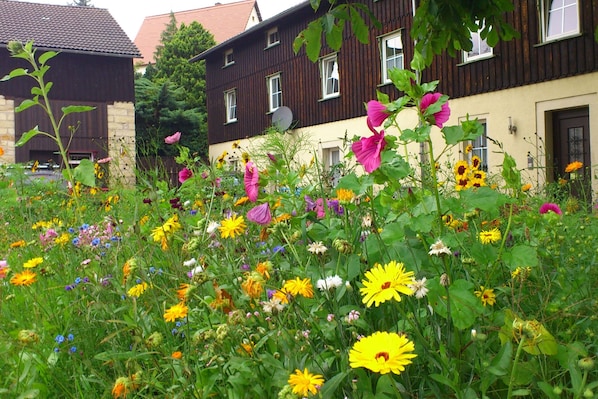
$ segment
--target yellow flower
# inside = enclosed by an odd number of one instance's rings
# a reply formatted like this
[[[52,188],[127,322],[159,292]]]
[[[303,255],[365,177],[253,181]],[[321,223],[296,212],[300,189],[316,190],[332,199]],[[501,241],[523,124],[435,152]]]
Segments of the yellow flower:
[[[409,365],[417,355],[413,353],[414,349],[414,343],[409,340],[403,335],[385,332],[375,332],[371,336],[365,337],[355,343],[349,353],[349,359],[350,367],[355,368],[363,367],[377,373],[384,374],[391,372],[398,375],[405,370],[405,366]]]
[[[479,234],[479,239],[482,244],[489,244],[498,242],[501,238],[501,234],[500,230],[497,229],[499,228],[492,228],[494,229],[481,231]]]
[[[237,141],[233,142],[232,147],[234,149],[238,149],[240,146],[240,140],[235,140]]]
[[[259,298],[263,291],[263,288],[261,279],[252,277],[253,276],[248,276],[247,278],[241,285],[242,288],[247,295],[252,298]]]
[[[340,203],[350,203],[355,198],[355,194],[352,190],[341,188],[340,188],[336,190],[336,192],[337,198]]]
[[[466,177],[461,177],[457,179],[457,182],[455,188],[458,192],[459,191],[470,188],[471,186],[471,181]]]
[[[286,281],[283,287],[284,291],[294,296],[300,295],[308,298],[312,298],[314,293],[313,292],[313,286],[309,278],[300,279],[299,277],[294,278],[296,279]]]
[[[111,393],[112,393],[113,398],[126,398],[132,387],[131,386],[131,382],[129,378],[125,377],[119,377],[115,382]]]
[[[454,169],[454,173],[457,178],[457,180],[460,180],[458,179],[467,175],[469,171],[469,165],[466,161],[462,160],[460,160],[455,164]]]
[[[151,235],[155,243],[156,242],[161,242],[161,248],[164,250],[168,249],[168,239],[173,236],[176,231],[182,229],[182,225],[178,222],[178,215],[175,215],[170,218],[161,226],[157,227],[153,229]]]
[[[59,237],[55,238],[54,242],[58,245],[63,245],[67,244],[70,240],[70,235],[67,233],[62,233]]]
[[[528,183],[528,184],[523,185],[521,189],[522,192],[526,192],[530,190],[532,188],[532,184]]]
[[[574,161],[574,162],[568,164],[565,169],[565,172],[568,173],[574,172],[582,168],[583,167],[583,163],[578,161]]]
[[[29,286],[35,282],[36,280],[36,273],[32,272],[29,270],[24,270],[23,272],[15,274],[10,280],[10,283],[16,286]]]
[[[277,290],[272,296],[272,300],[277,300],[282,304],[286,304],[289,302],[289,298],[285,289],[284,288],[280,290]]]
[[[244,196],[240,198],[235,202],[234,206],[240,206],[245,204],[249,201],[249,197],[245,196]]]
[[[148,286],[149,285],[145,282],[141,282],[143,283],[137,284],[129,289],[127,293],[129,297],[139,297],[147,290]]]
[[[177,319],[181,319],[186,317],[188,313],[188,308],[183,301],[171,307],[165,312],[163,316],[166,322],[173,322],[177,320]]]
[[[23,264],[23,267],[28,269],[29,268],[33,268],[37,266],[42,263],[43,263],[44,259],[41,257],[37,257],[29,260]]]
[[[481,299],[483,306],[489,305],[492,306],[496,303],[496,296],[493,289],[488,289],[483,286],[480,286],[480,290],[479,291],[475,291],[474,293],[477,297]]]
[[[477,156],[473,156],[471,160],[471,169],[476,170],[478,170],[481,164],[481,159]]]
[[[176,351],[171,354],[171,358],[174,359],[178,360],[182,359],[183,355],[181,351]]]
[[[243,216],[233,215],[231,217],[223,220],[218,228],[220,230],[222,238],[234,238],[235,236],[243,234],[247,226],[246,225]]]
[[[262,277],[266,279],[266,280],[270,278],[270,273],[272,270],[273,266],[271,262],[270,261],[267,261],[263,262],[259,262],[257,266],[256,265],[256,270]]]
[[[324,379],[322,375],[314,374],[310,373],[306,367],[303,372],[296,368],[295,373],[290,375],[288,382],[291,385],[293,393],[294,393],[303,397],[307,397],[310,392],[314,395],[317,394],[318,390],[324,382]]]
[[[181,302],[185,302],[195,287],[195,286],[192,285],[187,283],[181,283],[177,292],[177,297]]]
[[[384,266],[377,264],[371,269],[365,273],[366,281],[363,281],[363,287],[359,289],[363,297],[362,301],[369,308],[374,303],[377,308],[380,303],[393,299],[400,302],[401,298],[400,294],[413,295],[413,291],[409,286],[414,282],[414,272],[406,272],[403,264],[395,261],[392,261]]]
[[[473,149],[473,148],[472,144],[468,144],[465,149],[465,153],[467,154],[471,152]]]

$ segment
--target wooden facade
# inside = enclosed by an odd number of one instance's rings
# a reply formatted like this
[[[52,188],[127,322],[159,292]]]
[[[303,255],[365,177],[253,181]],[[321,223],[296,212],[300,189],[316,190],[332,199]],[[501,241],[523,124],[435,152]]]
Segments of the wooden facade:
[[[71,127],[76,129],[70,147],[72,151],[94,152],[95,159],[108,157],[108,148],[107,105],[116,102],[134,102],[133,70],[131,58],[80,54],[76,53],[61,53],[49,61],[50,69],[45,77],[46,82],[50,81],[54,84],[49,94],[52,102],[52,110],[58,118],[61,114],[61,108],[70,105],[88,105],[96,108],[92,112],[69,114],[65,119],[61,131],[63,142],[67,143]],[[37,136],[22,147],[18,147],[15,152],[15,162],[24,163],[35,159],[42,163],[53,161],[60,164],[57,145],[50,139],[42,136]],[[37,126],[42,131],[54,134],[48,117],[40,107],[32,107],[15,115],[16,140],[25,132]],[[0,83],[0,94],[7,98],[15,101],[16,106],[26,99],[31,98],[31,89],[35,82],[31,78],[21,77]],[[27,68],[25,61],[9,57],[7,50],[0,58],[0,77],[5,75],[15,68]]]
[[[293,41],[300,31],[323,11],[315,15],[308,1],[266,21],[236,37],[217,46],[196,58],[205,60],[207,73],[209,144],[217,144],[258,135],[271,125],[271,115],[268,111],[267,77],[280,72],[282,88],[282,104],[291,109],[298,128],[353,118],[365,115],[364,102],[375,98],[377,89],[394,97],[399,94],[391,84],[381,84],[379,36],[401,30],[406,68],[413,55],[413,43],[409,36],[412,20],[411,2],[394,0],[377,1],[363,0],[382,24],[382,29],[370,29],[370,45],[359,44],[347,26],[342,47],[337,55],[340,77],[340,96],[322,100],[319,63],[310,62],[302,49],[296,56],[292,48]],[[514,1],[515,9],[507,15],[507,19],[522,36],[509,42],[501,42],[494,48],[492,57],[468,63],[445,55],[437,57],[431,67],[425,70],[423,81],[440,80],[439,90],[454,99],[594,72],[598,71],[598,47],[593,37],[593,30],[598,24],[598,0],[580,1],[580,35],[542,44],[537,0]],[[226,123],[224,92],[236,89],[237,122]],[[277,26],[280,37],[280,44],[266,49],[266,31]],[[234,64],[224,67],[223,58],[224,52],[231,49],[234,53]],[[320,56],[332,55],[332,51],[324,46]]]

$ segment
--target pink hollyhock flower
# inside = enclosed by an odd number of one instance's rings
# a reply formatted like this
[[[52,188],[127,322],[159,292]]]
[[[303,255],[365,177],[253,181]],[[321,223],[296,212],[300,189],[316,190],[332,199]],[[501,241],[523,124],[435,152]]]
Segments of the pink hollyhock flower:
[[[450,116],[450,109],[448,103],[443,103],[440,110],[434,114],[434,123],[437,127],[442,128],[444,123],[447,122]],[[424,112],[430,105],[434,104],[439,100],[442,95],[441,93],[428,93],[423,96],[420,106],[422,112]]]
[[[180,183],[184,183],[187,180],[193,176],[193,172],[187,168],[185,166],[178,174],[178,179]]]
[[[259,175],[257,167],[253,162],[250,161],[246,163],[244,179],[245,191],[247,196],[251,202],[255,202],[258,198],[259,184]]]
[[[369,122],[368,124],[374,127],[378,127],[382,125],[384,121],[390,115],[386,111],[386,106],[380,102],[375,100],[372,100],[367,103],[367,118]]]
[[[170,136],[167,136],[164,141],[165,141],[165,143],[170,145],[175,144],[179,142],[181,136],[181,132],[177,132]]]
[[[545,203],[540,207],[539,212],[541,214],[545,214],[549,212],[553,212],[558,215],[562,215],[562,212],[558,205],[554,203]]]
[[[252,208],[247,214],[247,219],[258,224],[262,225],[266,225],[270,223],[272,219],[271,212],[269,207],[269,203],[265,203]]]
[[[357,161],[363,165],[364,169],[367,173],[371,173],[379,167],[381,163],[381,151],[385,148],[386,144],[384,137],[384,130],[379,133],[372,129],[374,135],[366,138],[362,138],[352,144],[352,149],[357,159]]]
[[[323,219],[325,216],[324,202],[323,198],[318,198],[316,201],[315,209],[316,213],[316,217],[319,219]]]

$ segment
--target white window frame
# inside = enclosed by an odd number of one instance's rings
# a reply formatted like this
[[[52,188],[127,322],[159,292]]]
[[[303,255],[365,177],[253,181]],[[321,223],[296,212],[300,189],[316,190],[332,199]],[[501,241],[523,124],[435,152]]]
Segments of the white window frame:
[[[277,73],[267,77],[268,102],[269,106],[269,112],[274,112],[283,105],[282,100],[282,93],[281,74]]]
[[[541,0],[540,4],[542,40],[545,42],[551,41],[567,37],[577,35],[580,33],[580,0]],[[576,25],[573,29],[564,32],[565,15],[575,19]],[[553,22],[560,24],[560,29],[558,33],[549,34],[549,28]],[[552,6],[555,1],[560,2],[552,10]],[[575,13],[575,15],[570,15],[571,11]],[[570,4],[564,4],[568,2]]]
[[[280,44],[280,37],[278,29],[278,27],[274,27],[270,29],[269,29],[266,34],[266,48],[269,48],[276,45]]]
[[[226,117],[226,123],[232,123],[237,121],[237,96],[236,89],[232,89],[224,92],[225,107]]]
[[[340,79],[338,69],[338,59],[337,54],[333,54],[320,59],[320,71],[321,75],[322,97],[324,99],[336,97],[340,96]]]
[[[235,63],[234,58],[234,53],[232,47],[224,52],[224,67],[226,67],[234,64]]]
[[[382,76],[382,84],[390,83],[391,81],[389,77],[388,71],[393,68],[404,69],[404,49],[402,41],[402,35],[401,30],[387,35],[380,37],[381,64]],[[391,41],[398,40],[400,44],[400,51],[395,54],[388,54],[387,49],[390,47],[386,44]],[[393,67],[389,69],[388,65],[391,60],[393,61]]]
[[[482,29],[475,32],[471,32],[471,39],[473,46],[472,50],[470,52],[466,51],[463,51],[463,62],[469,62],[477,60],[489,58],[493,56],[493,48],[488,45],[485,39],[482,39],[480,33]],[[483,53],[482,50],[486,50]]]
[[[473,156],[478,156],[481,160],[479,169],[487,172],[489,164],[488,159],[488,144],[487,133],[488,129],[487,125],[487,121],[483,120],[479,120],[479,122],[484,128],[483,134],[474,140],[468,142],[472,146],[472,150],[469,156],[470,162]]]

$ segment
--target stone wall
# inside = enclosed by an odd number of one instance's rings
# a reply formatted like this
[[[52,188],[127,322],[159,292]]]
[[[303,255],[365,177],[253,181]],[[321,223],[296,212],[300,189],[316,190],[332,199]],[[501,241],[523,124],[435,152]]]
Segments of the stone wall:
[[[14,105],[14,101],[6,98],[0,95],[0,147],[3,153],[0,157],[0,164],[10,164],[15,162],[15,128]]]
[[[129,187],[135,186],[136,176],[135,116],[135,111],[134,104],[130,102],[118,102],[107,105],[108,125],[108,142],[109,156],[111,160],[109,164],[110,187],[114,187],[118,185]]]

